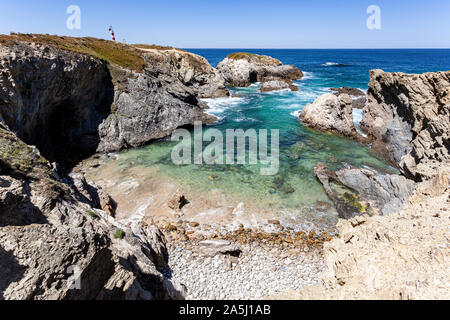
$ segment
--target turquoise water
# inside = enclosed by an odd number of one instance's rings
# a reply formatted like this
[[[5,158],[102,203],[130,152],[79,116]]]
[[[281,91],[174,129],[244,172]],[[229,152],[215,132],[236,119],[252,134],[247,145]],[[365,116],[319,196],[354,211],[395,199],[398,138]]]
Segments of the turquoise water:
[[[170,142],[161,142],[122,154],[120,164],[122,169],[138,166],[155,168],[158,173],[200,193],[205,193],[213,189],[218,189],[231,198],[260,206],[270,210],[288,210],[293,214],[301,215],[318,203],[328,202],[324,190],[313,175],[315,165],[319,162],[323,162],[334,170],[340,168],[344,162],[360,167],[368,166],[378,170],[393,172],[397,172],[381,160],[370,154],[367,147],[350,140],[308,129],[298,121],[297,115],[306,103],[312,102],[320,95],[328,92],[329,87],[352,86],[367,90],[368,71],[376,67],[391,71],[417,72],[445,70],[450,69],[450,50],[409,51],[389,50],[251,50],[251,52],[270,55],[288,64],[293,64],[305,71],[305,78],[296,82],[300,92],[259,93],[257,84],[247,88],[230,88],[231,92],[239,97],[211,100],[206,100],[211,108],[210,112],[221,120],[211,127],[223,131],[227,129],[280,129],[280,170],[276,176],[264,176],[260,174],[260,165],[217,165],[213,166],[201,165],[191,165],[175,166],[171,160],[171,151],[175,144]],[[237,50],[191,50],[206,57],[214,66],[228,54]]]

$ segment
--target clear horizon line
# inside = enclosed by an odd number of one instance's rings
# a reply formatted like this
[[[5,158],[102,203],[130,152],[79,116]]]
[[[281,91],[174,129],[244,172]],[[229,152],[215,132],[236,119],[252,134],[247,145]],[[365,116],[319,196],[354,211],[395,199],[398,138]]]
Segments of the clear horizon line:
[[[225,47],[181,47],[181,49],[187,49],[185,50],[194,49],[209,49],[238,50],[242,49],[247,50],[450,50],[450,48],[440,48],[420,47],[397,48],[293,48],[269,48],[271,47],[263,48],[255,48],[233,47],[229,47],[231,48]]]

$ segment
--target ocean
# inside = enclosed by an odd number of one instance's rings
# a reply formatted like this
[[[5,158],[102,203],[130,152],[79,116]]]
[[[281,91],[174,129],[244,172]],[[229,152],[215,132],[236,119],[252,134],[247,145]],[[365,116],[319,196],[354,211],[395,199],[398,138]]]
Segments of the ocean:
[[[450,50],[294,50],[244,49],[186,49],[206,58],[214,67],[229,54],[235,52],[248,52],[272,56],[287,64],[297,65],[305,74],[305,78],[294,83],[300,88],[298,92],[283,92],[261,93],[257,84],[244,88],[230,88],[233,98],[209,99],[205,100],[211,108],[208,112],[220,118],[218,123],[208,127],[218,129],[224,132],[228,129],[278,129],[280,133],[280,171],[274,176],[264,176],[260,174],[260,165],[187,165],[177,166],[171,162],[171,152],[175,143],[164,141],[139,149],[126,152],[121,155],[120,165],[121,171],[138,166],[155,168],[158,173],[203,195],[213,190],[218,190],[237,202],[254,204],[257,208],[274,212],[274,218],[287,215],[296,219],[302,217],[303,222],[310,217],[320,215],[326,223],[335,223],[337,214],[333,208],[324,204],[331,204],[321,185],[314,176],[314,168],[318,162],[323,162],[332,169],[339,169],[345,162],[358,167],[369,167],[383,172],[396,173],[395,169],[369,152],[368,147],[353,141],[333,135],[321,133],[304,127],[298,120],[298,114],[305,105],[314,101],[319,95],[329,92],[329,88],[347,86],[368,90],[369,70],[376,69],[392,72],[419,73],[450,70]]]

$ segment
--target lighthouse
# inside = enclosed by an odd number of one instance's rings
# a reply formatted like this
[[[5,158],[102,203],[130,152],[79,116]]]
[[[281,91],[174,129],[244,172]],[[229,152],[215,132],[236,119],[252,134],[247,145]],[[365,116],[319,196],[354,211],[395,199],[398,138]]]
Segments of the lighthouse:
[[[109,31],[111,35],[112,41],[116,41],[114,31],[112,26],[110,26]]]

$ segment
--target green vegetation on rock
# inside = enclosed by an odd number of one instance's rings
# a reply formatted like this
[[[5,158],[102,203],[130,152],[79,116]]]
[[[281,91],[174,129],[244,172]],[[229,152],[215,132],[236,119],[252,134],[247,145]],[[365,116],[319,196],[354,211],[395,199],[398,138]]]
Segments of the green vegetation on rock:
[[[281,65],[282,63],[278,60],[274,58],[268,56],[253,54],[254,53],[238,52],[237,53],[233,53],[227,56],[228,59],[236,60],[240,60],[255,61],[260,62],[264,64],[274,64]]]
[[[52,176],[52,171],[47,162],[44,158],[40,156],[38,152],[33,149],[22,141],[4,125],[5,124],[0,123],[0,167],[7,171],[34,179],[51,178]]]
[[[125,232],[123,230],[119,229],[117,229],[114,234],[114,238],[117,239],[123,239],[125,236]]]
[[[159,51],[175,50],[183,52],[187,52],[184,50],[180,49],[169,46],[163,46],[157,45],[151,44],[153,45],[143,44],[134,44],[133,46],[140,49],[161,50]]]
[[[54,47],[58,49],[70,51],[81,54],[85,54],[105,61],[112,64],[139,72],[142,72],[145,62],[142,56],[142,52],[135,47],[117,42],[110,41],[89,37],[82,38],[68,37],[64,37],[53,35],[25,34],[13,34],[9,36],[5,35],[0,35],[0,44],[7,46],[15,45],[19,41],[31,42]]]
[[[235,60],[238,60],[252,58],[260,58],[262,57],[256,54],[241,52],[236,52],[238,53],[233,53],[227,56],[227,58]]]
[[[93,218],[98,218],[98,215],[92,210],[90,210],[86,213]]]

